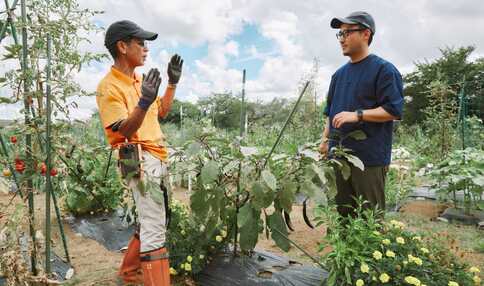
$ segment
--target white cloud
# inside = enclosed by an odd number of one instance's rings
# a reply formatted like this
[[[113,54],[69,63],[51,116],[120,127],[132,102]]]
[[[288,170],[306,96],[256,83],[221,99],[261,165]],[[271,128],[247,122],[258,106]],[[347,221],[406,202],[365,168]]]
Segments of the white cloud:
[[[484,5],[481,0],[455,1],[450,0],[434,1],[406,1],[402,0],[388,1],[369,0],[356,2],[349,0],[334,1],[322,0],[295,1],[291,0],[223,0],[217,1],[195,0],[164,1],[148,0],[81,0],[81,6],[106,11],[96,17],[96,22],[105,27],[116,20],[131,19],[144,28],[160,33],[159,40],[150,44],[151,52],[145,67],[138,70],[143,73],[148,67],[157,66],[164,72],[172,50],[176,51],[180,46],[199,47],[207,44],[209,54],[190,63],[185,63],[183,75],[177,94],[178,98],[193,101],[212,92],[232,91],[237,94],[241,88],[242,71],[231,68],[231,63],[241,64],[250,60],[262,60],[262,65],[257,78],[247,82],[247,95],[253,99],[271,99],[277,96],[294,96],[301,77],[311,69],[314,57],[320,59],[319,86],[320,94],[325,94],[330,76],[338,67],[348,61],[341,54],[334,30],[328,26],[332,17],[346,15],[355,10],[366,10],[374,16],[378,30],[370,50],[394,63],[403,73],[412,71],[415,61],[434,58],[440,55],[439,47],[475,45],[477,49],[474,58],[484,54],[484,39],[476,31],[476,27],[484,26]],[[240,33],[245,23],[255,26],[262,36],[273,43],[274,50],[263,52],[255,45],[250,46],[246,52],[242,52],[243,42],[236,42],[232,37]],[[107,61],[103,64],[84,68],[77,77],[84,88],[93,90],[111,64]],[[104,34],[88,35],[93,44],[82,44],[82,51],[105,52],[103,41]],[[4,62],[0,62],[0,73],[9,68]],[[8,93],[6,89],[0,89],[0,95]]]

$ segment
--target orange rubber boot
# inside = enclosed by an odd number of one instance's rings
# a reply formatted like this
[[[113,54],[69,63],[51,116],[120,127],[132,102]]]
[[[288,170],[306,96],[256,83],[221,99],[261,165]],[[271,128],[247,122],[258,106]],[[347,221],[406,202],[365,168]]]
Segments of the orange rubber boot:
[[[122,264],[118,273],[121,279],[126,283],[130,283],[139,284],[143,283],[143,278],[141,270],[140,251],[140,243],[139,236],[136,232],[129,242],[128,247],[125,253]]]
[[[166,248],[162,248],[149,252],[140,254],[141,264],[143,271],[144,286],[170,286],[169,260],[169,256]]]

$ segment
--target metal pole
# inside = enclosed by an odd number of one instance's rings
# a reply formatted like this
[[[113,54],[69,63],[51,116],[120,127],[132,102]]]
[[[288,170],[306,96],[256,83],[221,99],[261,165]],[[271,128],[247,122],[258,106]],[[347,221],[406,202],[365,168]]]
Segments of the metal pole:
[[[31,99],[29,95],[30,81],[28,78],[27,69],[28,51],[27,47],[28,43],[27,34],[27,24],[26,5],[25,0],[21,0],[22,31],[22,64],[23,84],[25,115],[25,125],[30,126],[29,108]],[[30,233],[32,241],[31,264],[33,274],[37,276],[36,261],[36,242],[34,226],[34,201],[32,189],[33,187],[33,182],[30,177],[27,181],[27,186],[28,196]],[[27,171],[31,173],[32,169],[32,146],[31,135],[27,131],[26,136],[26,153]]]
[[[54,192],[52,187],[51,186],[52,191],[51,192],[52,197],[57,218],[58,223],[60,232],[61,232],[61,236],[64,249],[67,262],[70,263],[70,258],[67,245],[64,228],[61,219],[61,214],[58,206],[56,197],[55,192]]]
[[[276,141],[266,158],[262,169],[264,169],[266,166],[270,158],[278,144],[286,128],[297,108],[310,82],[311,81],[307,81],[304,86],[301,93],[292,110],[290,114],[286,120],[284,125],[280,132]]]
[[[243,76],[242,93],[241,103],[240,118],[240,135],[241,137],[244,135],[245,129],[245,121],[244,123],[245,115],[245,91],[246,75],[246,71],[244,68],[243,72]]]
[[[237,253],[238,230],[238,216],[241,205],[240,204],[240,194],[241,190],[240,181],[242,165],[242,161],[239,161],[238,171],[237,184],[237,192],[236,196],[235,203],[236,212],[234,220],[234,243],[233,256],[236,257]],[[242,96],[241,102],[240,119],[240,130],[241,144],[242,142],[242,138],[244,134],[244,117],[245,119],[244,112],[245,90],[246,75],[246,71],[244,68],[243,73]]]
[[[50,201],[51,195],[54,199],[54,195],[52,191],[51,174],[52,167],[51,148],[51,37],[50,33],[47,33],[47,54],[46,77],[46,145],[47,157],[46,188],[46,203],[45,207],[46,215],[46,235],[45,246],[46,250],[45,257],[45,270],[48,276],[51,272],[51,244],[50,246],[51,238],[51,210]],[[46,2],[49,4],[49,1]]]

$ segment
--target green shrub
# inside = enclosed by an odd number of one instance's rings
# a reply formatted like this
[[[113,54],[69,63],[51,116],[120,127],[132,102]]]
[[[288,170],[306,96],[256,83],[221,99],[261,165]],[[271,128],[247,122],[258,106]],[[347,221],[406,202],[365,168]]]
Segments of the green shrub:
[[[327,268],[330,274],[326,285],[396,285],[428,285],[474,285],[474,279],[479,280],[477,267],[471,268],[457,261],[450,251],[428,239],[422,237],[406,229],[404,224],[398,221],[383,222],[370,210],[358,209],[356,217],[347,219],[345,224],[340,224],[343,220],[333,209],[325,208],[319,208],[319,223],[327,223],[330,231],[324,240],[332,247],[332,251],[323,257],[322,262]]]

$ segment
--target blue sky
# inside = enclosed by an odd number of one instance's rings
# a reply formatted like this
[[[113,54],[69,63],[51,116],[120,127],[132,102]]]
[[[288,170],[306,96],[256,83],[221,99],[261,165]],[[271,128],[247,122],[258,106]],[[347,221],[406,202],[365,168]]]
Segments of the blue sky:
[[[316,82],[320,101],[324,100],[331,74],[349,59],[343,56],[329,23],[332,18],[345,16],[356,10],[364,10],[373,15],[378,28],[370,51],[390,61],[404,74],[413,70],[415,62],[440,56],[439,48],[448,46],[455,47],[472,45],[476,47],[475,57],[484,56],[484,39],[468,28],[484,26],[484,2],[480,0],[457,1],[449,0],[414,0],[410,1],[398,0],[387,1],[367,0],[358,1],[346,0],[337,1],[321,0],[294,1],[290,0],[188,0],[168,1],[146,0],[81,0],[80,5],[84,8],[105,11],[91,20],[104,29],[111,23],[118,20],[127,19],[134,21],[144,28],[159,33],[159,38],[149,45],[150,55],[145,66],[139,72],[152,67],[157,67],[164,71],[171,54],[178,53],[185,59],[183,75],[176,95],[178,99],[194,102],[212,93],[227,92],[239,93],[241,89],[242,70],[247,69],[246,92],[249,100],[270,100],[276,97],[294,97],[297,91],[298,83],[313,67],[314,59],[318,59]],[[86,91],[95,91],[97,84],[110,68],[110,60],[83,68],[75,78]],[[75,99],[80,107],[72,113],[81,118],[88,117],[96,106],[93,98]],[[88,52],[106,52],[103,45],[104,31],[90,35],[92,44],[82,46],[81,50]],[[18,107],[1,104],[0,109],[0,118],[19,116]],[[10,69],[18,67],[18,63],[0,62],[0,75]],[[8,96],[12,92],[7,88],[0,88],[0,96]],[[0,55],[5,51],[0,45]]]

